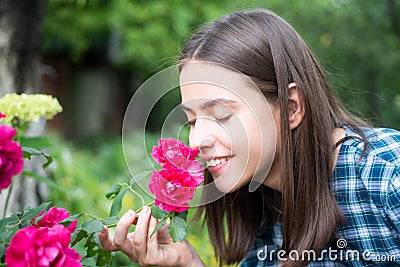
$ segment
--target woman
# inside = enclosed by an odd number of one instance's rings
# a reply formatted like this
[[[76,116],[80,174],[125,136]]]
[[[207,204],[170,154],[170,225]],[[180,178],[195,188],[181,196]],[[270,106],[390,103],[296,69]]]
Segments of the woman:
[[[220,262],[229,264],[241,262],[241,266],[307,266],[377,266],[384,257],[393,265],[400,262],[400,132],[388,129],[376,129],[344,110],[333,95],[321,68],[304,41],[288,23],[270,11],[258,9],[231,14],[202,27],[194,34],[183,49],[180,58],[180,78],[183,109],[187,115],[191,127],[189,139],[192,148],[199,148],[208,165],[205,175],[205,184],[212,183],[224,196],[200,208],[197,218],[203,214],[216,255]],[[131,260],[143,265],[176,266],[204,266],[200,258],[188,242],[173,244],[164,228],[151,238],[147,237],[158,223],[145,208],[139,217],[134,233],[128,233],[129,225],[135,221],[132,210],[122,217],[117,227],[114,239],[109,238],[107,229],[98,235],[105,250],[122,250]]]

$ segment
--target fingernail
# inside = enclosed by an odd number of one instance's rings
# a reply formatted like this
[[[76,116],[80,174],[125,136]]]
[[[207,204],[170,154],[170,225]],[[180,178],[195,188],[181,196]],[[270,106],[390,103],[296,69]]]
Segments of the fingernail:
[[[105,233],[107,228],[108,227],[104,226],[102,231],[101,232],[101,233]]]
[[[131,217],[133,215],[133,211],[132,210],[128,210],[125,215],[128,217]]]
[[[150,210],[148,206],[144,206],[142,212],[144,213],[142,214],[147,214],[149,211]]]

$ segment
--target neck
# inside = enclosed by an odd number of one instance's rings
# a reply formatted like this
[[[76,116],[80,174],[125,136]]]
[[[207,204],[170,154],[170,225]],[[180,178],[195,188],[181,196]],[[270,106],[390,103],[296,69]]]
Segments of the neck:
[[[282,192],[282,183],[281,176],[279,171],[281,168],[280,163],[282,162],[277,158],[279,158],[276,153],[276,155],[275,158],[267,177],[264,181],[263,183],[264,185],[269,187],[280,192]]]

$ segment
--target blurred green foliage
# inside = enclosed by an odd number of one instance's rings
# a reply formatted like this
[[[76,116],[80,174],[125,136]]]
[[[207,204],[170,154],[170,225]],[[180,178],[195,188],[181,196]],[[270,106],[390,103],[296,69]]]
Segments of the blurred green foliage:
[[[179,44],[190,35],[193,29],[200,24],[215,18],[219,15],[220,9],[223,5],[224,1],[195,1],[190,2],[179,0],[164,1],[96,0],[50,0],[44,26],[44,41],[43,48],[45,54],[68,54],[72,61],[76,61],[89,51],[99,52],[99,57],[103,57],[119,68],[133,68],[138,72],[149,74],[164,64],[172,64],[179,51]]]
[[[169,1],[155,0],[146,1],[130,0],[49,0],[47,14],[44,25],[43,55],[67,55],[71,63],[76,63],[89,56],[98,58],[113,65],[115,68],[129,70],[147,77],[164,67],[173,64],[179,53],[179,48],[190,35],[192,31],[201,25],[234,10],[258,7],[269,8],[290,22],[309,44],[330,74],[330,79],[336,93],[352,111],[363,115],[378,125],[400,128],[400,109],[398,102],[400,91],[400,76],[396,74],[400,66],[400,18],[400,2],[395,0],[375,1],[351,0],[282,0],[259,1],[254,0],[240,1],[193,1],[173,0]]]

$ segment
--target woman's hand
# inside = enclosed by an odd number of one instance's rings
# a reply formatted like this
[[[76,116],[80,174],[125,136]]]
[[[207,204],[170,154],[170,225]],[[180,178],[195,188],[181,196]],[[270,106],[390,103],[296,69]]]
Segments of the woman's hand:
[[[198,255],[187,241],[174,243],[171,238],[168,232],[168,225],[161,227],[150,239],[150,236],[157,224],[157,219],[151,216],[151,210],[146,205],[140,213],[139,219],[134,212],[130,210],[122,216],[116,227],[114,238],[110,239],[107,227],[101,232],[99,232],[99,239],[104,251],[121,251],[127,255],[131,261],[136,262],[143,266],[155,265],[160,266],[205,266]],[[136,224],[136,228],[134,232],[129,233],[129,228],[132,224]]]

